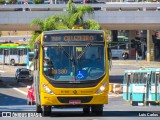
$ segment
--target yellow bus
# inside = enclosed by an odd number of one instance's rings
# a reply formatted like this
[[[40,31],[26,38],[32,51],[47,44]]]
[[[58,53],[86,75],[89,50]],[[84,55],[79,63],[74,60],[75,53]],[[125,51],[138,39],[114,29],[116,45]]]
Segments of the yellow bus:
[[[109,79],[108,51],[107,46],[106,35],[104,31],[100,30],[54,30],[52,31],[46,31],[41,34],[37,39],[35,43],[34,52],[34,84],[36,103],[36,111],[41,112],[45,117],[51,113],[52,107],[56,108],[74,107],[78,107],[83,108],[83,113],[88,114],[91,112],[97,115],[103,115],[103,108],[104,104],[108,104]]]

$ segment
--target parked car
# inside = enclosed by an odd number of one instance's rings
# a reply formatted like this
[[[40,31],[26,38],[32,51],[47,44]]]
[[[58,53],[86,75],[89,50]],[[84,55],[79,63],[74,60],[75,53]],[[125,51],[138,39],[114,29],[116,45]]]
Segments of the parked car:
[[[18,82],[22,80],[24,81],[25,80],[33,80],[33,76],[31,75],[31,71],[25,68],[20,68],[19,70],[18,68],[15,74],[15,75],[17,82]]]
[[[32,86],[27,86],[28,90],[27,95],[27,104],[30,105],[34,105],[35,103],[34,89],[34,88],[33,84]]]
[[[29,70],[26,68],[18,68],[16,71],[15,76],[15,78],[22,69],[25,70]]]

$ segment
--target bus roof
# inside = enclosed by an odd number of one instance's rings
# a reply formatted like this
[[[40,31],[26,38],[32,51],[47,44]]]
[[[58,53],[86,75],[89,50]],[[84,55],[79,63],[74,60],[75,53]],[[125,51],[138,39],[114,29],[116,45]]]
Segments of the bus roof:
[[[160,68],[146,68],[147,70],[156,71],[160,71]]]
[[[142,69],[140,70],[125,70],[125,73],[137,73],[150,72],[153,70],[149,69]]]
[[[83,29],[83,30],[57,30],[45,31],[42,33],[46,34],[50,34],[54,32],[55,33],[66,33],[66,32],[67,31],[67,33],[86,33],[86,32],[89,33],[101,33],[104,31],[102,30],[95,30]]]
[[[16,43],[12,44],[14,43],[8,44],[9,43],[5,44],[0,44],[0,48],[31,48],[27,45],[15,44]]]

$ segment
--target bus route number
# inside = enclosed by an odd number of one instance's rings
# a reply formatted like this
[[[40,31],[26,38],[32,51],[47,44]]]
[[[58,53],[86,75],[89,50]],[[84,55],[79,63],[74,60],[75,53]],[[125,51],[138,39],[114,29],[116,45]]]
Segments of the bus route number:
[[[52,72],[54,74],[67,74],[67,69],[53,69]]]

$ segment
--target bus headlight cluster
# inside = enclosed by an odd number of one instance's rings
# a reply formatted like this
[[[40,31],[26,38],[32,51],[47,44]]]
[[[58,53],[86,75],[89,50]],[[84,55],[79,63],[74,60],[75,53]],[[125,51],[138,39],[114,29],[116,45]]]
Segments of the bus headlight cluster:
[[[48,86],[44,83],[42,83],[42,85],[45,91],[49,94],[54,94],[53,91],[50,90]]]
[[[106,81],[105,83],[100,86],[100,87],[96,92],[96,94],[100,94],[101,93],[105,90],[107,83]]]

